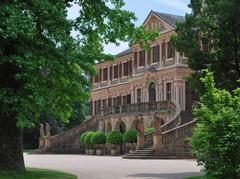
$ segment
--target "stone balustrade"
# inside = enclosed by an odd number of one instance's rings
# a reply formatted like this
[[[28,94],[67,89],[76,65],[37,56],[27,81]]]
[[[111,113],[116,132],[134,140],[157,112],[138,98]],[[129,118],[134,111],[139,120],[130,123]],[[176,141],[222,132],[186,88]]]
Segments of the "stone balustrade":
[[[99,123],[100,120],[104,120],[112,116],[132,115],[135,114],[139,115],[144,113],[163,112],[169,112],[171,117],[171,118],[167,123],[162,126],[162,131],[166,131],[173,128],[178,126],[180,123],[179,124],[180,118],[180,107],[173,101],[161,101],[157,102],[153,102],[151,103],[147,102],[136,104],[130,104],[118,106],[107,108],[101,111],[87,120],[83,123],[69,130],[56,135],[50,137],[50,148],[61,148],[65,146],[69,146],[67,147],[79,145],[81,144],[78,141],[76,145],[76,139],[79,141],[79,138],[82,133],[88,130],[97,130]]]

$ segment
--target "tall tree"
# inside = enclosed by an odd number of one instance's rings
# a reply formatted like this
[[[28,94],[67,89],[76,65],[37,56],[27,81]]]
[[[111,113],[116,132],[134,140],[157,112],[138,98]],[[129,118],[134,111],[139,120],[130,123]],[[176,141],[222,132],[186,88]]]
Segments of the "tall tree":
[[[32,127],[38,120],[41,112],[48,116],[53,116],[66,122],[72,113],[73,102],[79,102],[89,96],[89,92],[85,90],[89,83],[89,75],[95,73],[94,65],[96,61],[102,60],[109,57],[102,53],[103,48],[101,44],[110,42],[115,43],[119,41],[136,41],[139,33],[146,32],[143,28],[134,28],[135,15],[131,12],[122,9],[124,2],[121,0],[60,0],[56,1],[48,0],[35,0],[31,1],[25,0],[18,0],[10,1],[4,0],[0,2],[0,109],[0,170],[25,170],[22,152],[22,127]],[[74,4],[80,6],[79,15],[76,19],[72,20],[67,19],[67,8]],[[154,33],[144,33],[144,38],[146,41],[158,34]],[[72,30],[79,32],[77,38],[74,38],[70,35]]]
[[[226,90],[221,90],[215,87],[215,81],[214,83],[213,73],[207,70],[203,70],[204,77],[200,79],[203,83],[205,90],[205,94],[201,97],[199,105],[195,108],[194,113],[195,118],[198,119],[198,125],[194,130],[190,141],[192,146],[193,152],[197,158],[198,164],[202,166],[207,175],[213,176],[219,179],[240,179],[240,129],[240,88],[237,88],[232,94]]]
[[[177,35],[173,39],[178,50],[183,53],[188,57],[188,64],[194,71],[192,76],[190,82],[194,83],[194,86],[201,91],[202,87],[200,80],[199,80],[202,75],[201,70],[207,68],[214,72],[217,86],[221,88],[225,88],[231,90],[235,89],[240,84],[236,81],[240,79],[240,0],[191,0],[189,7],[193,10],[191,13],[186,15],[186,22],[177,25],[176,31]]]

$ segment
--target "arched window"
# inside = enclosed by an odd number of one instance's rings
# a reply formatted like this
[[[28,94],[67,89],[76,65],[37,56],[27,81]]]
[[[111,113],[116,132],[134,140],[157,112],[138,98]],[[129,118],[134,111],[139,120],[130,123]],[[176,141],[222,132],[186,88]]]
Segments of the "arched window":
[[[149,102],[156,102],[156,92],[155,85],[152,81],[149,86],[148,93],[149,91]]]

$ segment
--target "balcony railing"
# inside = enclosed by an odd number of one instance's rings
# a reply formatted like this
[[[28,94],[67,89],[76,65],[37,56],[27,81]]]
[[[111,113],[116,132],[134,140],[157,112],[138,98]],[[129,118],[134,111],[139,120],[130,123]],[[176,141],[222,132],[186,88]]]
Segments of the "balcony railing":
[[[56,135],[51,137],[51,143],[52,147],[56,147],[61,145],[63,143],[73,140],[72,138],[86,131],[87,130],[89,130],[95,126],[98,126],[100,120],[101,120],[107,117],[123,115],[142,114],[152,112],[169,112],[171,119],[161,127],[163,128],[163,131],[165,131],[178,126],[180,118],[179,117],[180,111],[181,111],[179,107],[175,102],[171,101],[159,101],[157,102],[147,102],[136,104],[130,104],[118,106],[115,106],[107,108],[94,115],[83,123],[69,130]]]

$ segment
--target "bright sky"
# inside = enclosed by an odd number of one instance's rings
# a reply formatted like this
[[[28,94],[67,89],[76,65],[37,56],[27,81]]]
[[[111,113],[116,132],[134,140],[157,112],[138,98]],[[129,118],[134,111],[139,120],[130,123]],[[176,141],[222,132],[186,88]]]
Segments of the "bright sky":
[[[136,22],[137,27],[138,26],[142,24],[151,10],[157,11],[160,12],[173,14],[178,15],[185,15],[185,13],[189,13],[191,11],[188,7],[190,0],[125,0],[125,5],[124,9],[131,11],[135,13],[138,19]],[[104,46],[104,51],[105,53],[109,53],[114,55],[119,53],[129,48],[127,43],[120,43],[120,46],[117,46],[117,47],[113,44],[109,44]],[[78,12],[78,8],[76,7],[72,7],[69,11],[69,17],[76,17]]]

